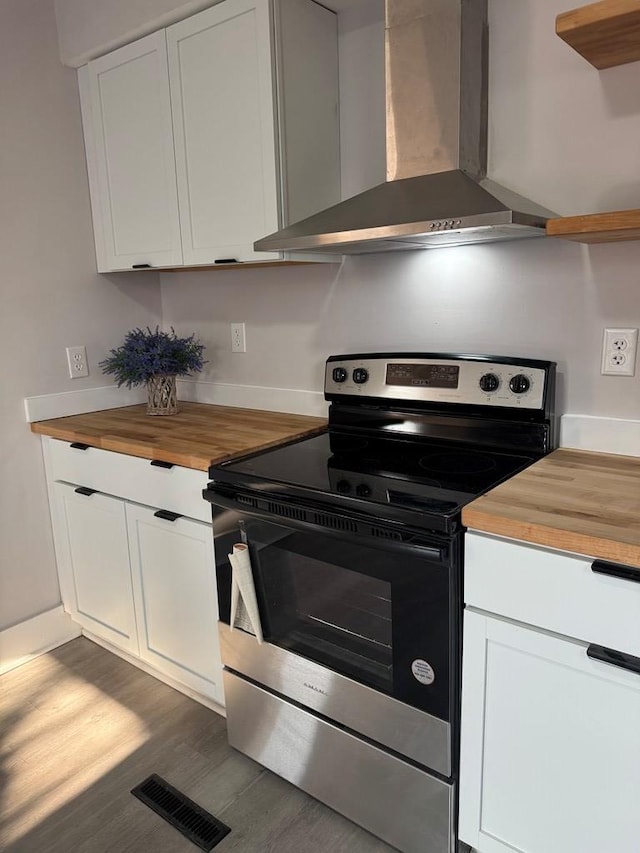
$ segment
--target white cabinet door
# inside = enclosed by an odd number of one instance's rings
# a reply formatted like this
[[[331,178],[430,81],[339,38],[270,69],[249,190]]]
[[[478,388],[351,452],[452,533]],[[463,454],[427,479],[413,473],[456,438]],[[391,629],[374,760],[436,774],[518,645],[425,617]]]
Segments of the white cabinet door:
[[[165,34],[162,30],[93,61],[79,71],[79,80],[99,271],[131,269],[135,265],[170,266],[182,263]]]
[[[218,610],[211,525],[181,517],[173,521],[157,517],[151,508],[128,504],[126,508],[139,635],[140,657],[164,673],[222,704],[222,671],[217,632]]]
[[[586,645],[466,610],[464,625],[463,701],[459,837],[482,853],[604,853],[608,851],[635,853],[640,849],[640,675],[587,657]]]
[[[65,606],[75,620],[89,631],[123,649],[134,654],[138,653],[137,631],[134,611],[127,531],[124,501],[97,493],[86,495],[79,493],[76,487],[63,483],[55,483],[53,489],[54,501],[54,530],[63,598]]]
[[[252,242],[278,229],[278,203],[275,134],[273,64],[268,0],[226,0],[218,5],[167,28],[167,38],[184,264],[205,264],[226,259],[245,261],[275,259],[279,253],[254,252]]]

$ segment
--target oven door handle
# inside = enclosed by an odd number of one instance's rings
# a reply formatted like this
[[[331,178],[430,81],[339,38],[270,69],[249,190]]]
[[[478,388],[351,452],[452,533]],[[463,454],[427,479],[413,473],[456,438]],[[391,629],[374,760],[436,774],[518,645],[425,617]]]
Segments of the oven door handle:
[[[283,525],[290,528],[308,532],[318,532],[345,540],[362,544],[366,537],[340,527],[315,521],[307,521],[285,515],[272,514],[257,507],[250,496],[243,500],[229,497],[211,489],[207,489],[202,492],[204,497],[215,506],[244,514],[270,523]],[[379,535],[380,531],[389,530],[394,533],[388,526],[376,519],[362,521],[377,532],[371,534],[371,545],[394,551],[398,550],[418,552],[432,563],[445,563],[448,556],[447,551],[435,544],[413,543],[389,538]],[[312,512],[328,520],[333,517],[340,519],[340,517],[323,508],[316,508],[304,506],[303,512]],[[360,523],[358,519],[353,520]]]

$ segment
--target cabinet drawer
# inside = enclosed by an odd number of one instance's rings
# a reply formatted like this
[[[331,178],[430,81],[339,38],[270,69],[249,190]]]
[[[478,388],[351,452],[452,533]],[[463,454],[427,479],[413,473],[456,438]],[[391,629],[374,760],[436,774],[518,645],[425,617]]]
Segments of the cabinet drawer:
[[[202,490],[208,481],[207,472],[176,466],[170,468],[156,467],[149,460],[91,447],[85,450],[75,448],[68,442],[43,436],[49,479],[57,481],[63,481],[92,488],[105,493],[125,498],[131,501],[175,512],[188,517],[211,523],[211,507],[202,497]]]
[[[465,541],[465,603],[473,607],[590,643],[606,646],[640,657],[640,583],[594,572],[591,558],[469,532]]]

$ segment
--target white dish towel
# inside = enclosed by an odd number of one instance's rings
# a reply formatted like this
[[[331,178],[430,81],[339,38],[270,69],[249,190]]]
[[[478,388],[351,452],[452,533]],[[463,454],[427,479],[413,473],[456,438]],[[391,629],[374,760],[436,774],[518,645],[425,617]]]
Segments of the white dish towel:
[[[232,569],[231,596],[230,626],[232,630],[237,627],[255,636],[259,643],[263,643],[263,637],[248,546],[242,542],[233,546],[232,552],[228,556]]]

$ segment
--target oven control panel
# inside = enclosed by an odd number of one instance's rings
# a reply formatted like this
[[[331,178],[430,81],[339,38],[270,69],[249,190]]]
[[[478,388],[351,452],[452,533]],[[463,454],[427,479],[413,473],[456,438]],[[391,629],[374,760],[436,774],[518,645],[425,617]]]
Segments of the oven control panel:
[[[327,360],[325,376],[325,395],[330,398],[337,395],[410,401],[544,410],[549,380],[555,369],[554,363],[528,359],[501,358],[496,356],[482,356],[439,354],[417,355],[404,353],[333,356]]]

